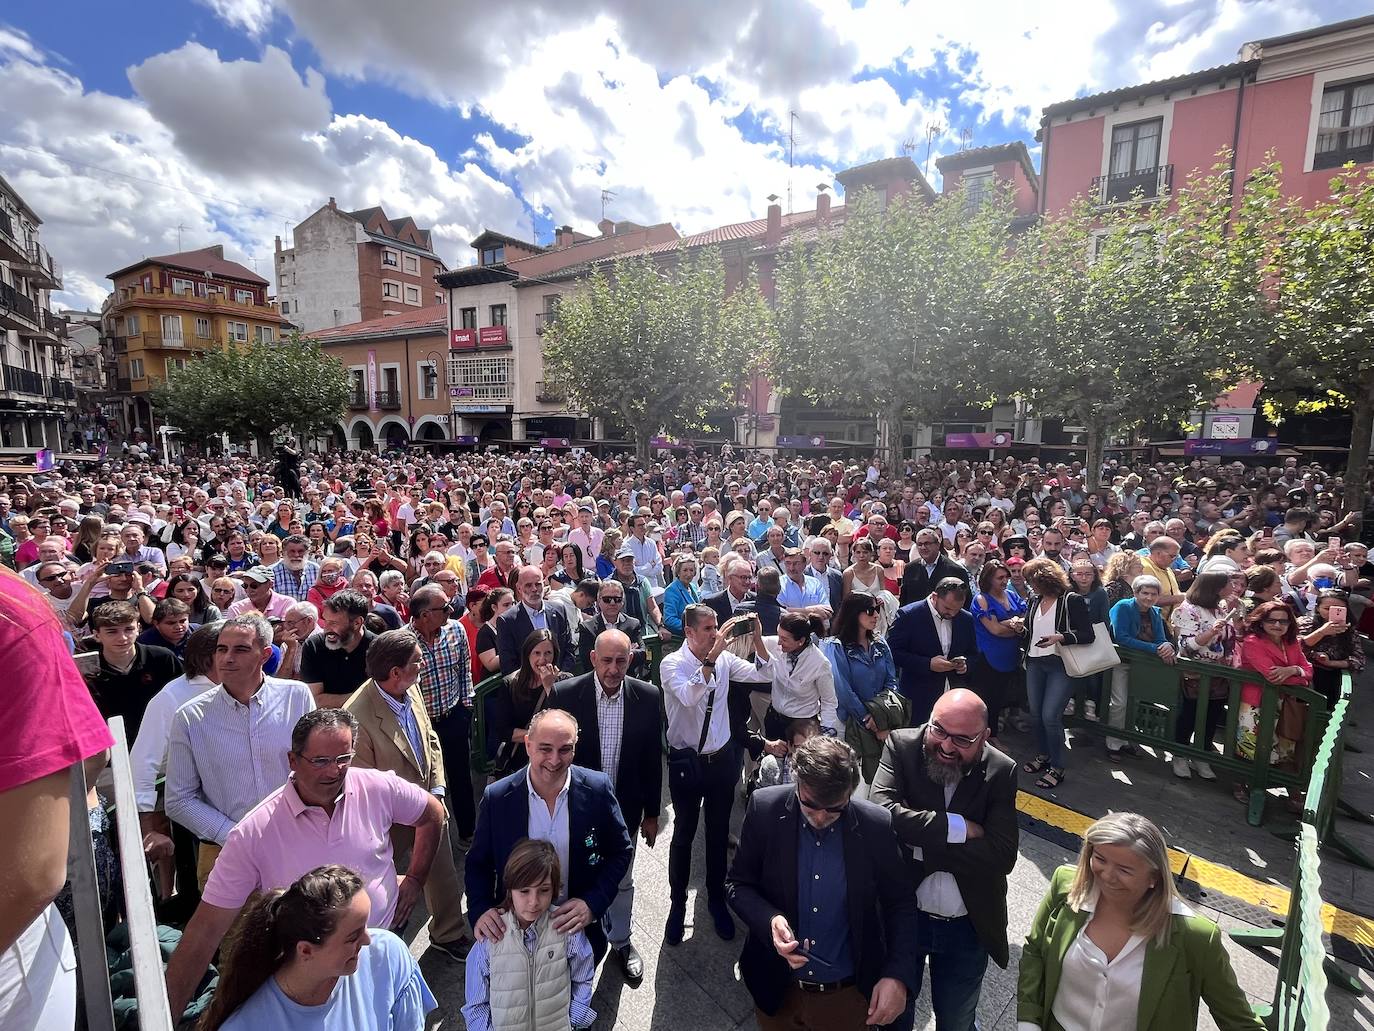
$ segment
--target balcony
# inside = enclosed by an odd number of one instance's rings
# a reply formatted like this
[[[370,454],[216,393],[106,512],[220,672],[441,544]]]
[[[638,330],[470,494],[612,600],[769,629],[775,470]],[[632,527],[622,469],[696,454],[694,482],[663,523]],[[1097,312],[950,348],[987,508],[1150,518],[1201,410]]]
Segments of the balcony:
[[[22,241],[18,237],[12,217],[6,212],[0,210],[0,260],[14,262],[25,261],[27,257],[27,251]]]
[[[537,312],[535,315],[535,331],[537,335],[543,335],[547,329],[553,325],[556,319],[558,314],[557,310]]]
[[[32,330],[36,325],[37,309],[33,301],[6,283],[0,282],[0,329]]]
[[[127,393],[131,392],[131,379],[123,377],[117,377],[114,379],[116,392]]]
[[[48,377],[48,395],[55,399],[71,401],[75,399],[75,387],[73,382],[55,377]]]
[[[28,278],[35,287],[45,289],[62,289],[62,274],[60,265],[53,260],[51,253],[36,240],[29,240],[25,258],[11,262],[11,269],[14,274]]]
[[[146,290],[140,285],[119,287],[110,310],[116,312],[133,307],[156,307],[203,311],[220,311],[227,315],[277,323],[282,319],[275,304],[259,304],[241,302],[233,299],[231,295],[214,292],[204,295],[188,290],[175,291],[161,288]],[[224,280],[222,289],[230,291],[236,288],[232,281]]]
[[[564,392],[544,381],[536,381],[536,401],[541,403],[556,404],[564,404],[567,399]]]
[[[1151,201],[1171,192],[1173,165],[1169,164],[1093,178],[1092,193],[1098,205]]]
[[[401,409],[401,395],[399,390],[381,390],[376,392],[376,402],[379,409],[392,411]]]
[[[20,331],[20,335],[30,337],[52,346],[56,345],[67,336],[67,322],[44,309],[39,308],[35,311],[34,330],[25,329]]]
[[[370,406],[368,395],[365,390],[358,389],[352,392],[347,402],[348,409],[352,411],[366,411]]]
[[[43,396],[43,376],[38,373],[5,363],[2,367],[4,390],[12,392],[25,393],[39,396]]]

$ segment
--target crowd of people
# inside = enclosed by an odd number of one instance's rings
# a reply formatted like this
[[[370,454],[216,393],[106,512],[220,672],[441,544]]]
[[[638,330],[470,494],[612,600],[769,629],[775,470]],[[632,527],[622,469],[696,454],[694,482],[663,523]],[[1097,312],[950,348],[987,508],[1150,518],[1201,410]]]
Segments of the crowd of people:
[[[721,939],[746,929],[740,969],[763,1028],[903,1026],[928,971],[938,1029],[972,1028],[987,962],[1010,963],[1005,884],[1017,856],[1016,778],[1053,791],[1070,775],[1064,717],[1071,698],[1087,695],[1086,717],[1125,727],[1126,666],[1075,676],[1080,654],[1095,645],[1247,669],[1272,684],[1311,686],[1334,705],[1344,673],[1364,667],[1359,629],[1374,580],[1357,513],[1341,516],[1344,483],[1315,465],[1164,464],[1085,471],[1076,462],[785,459],[724,448],[640,463],[625,455],[300,453],[281,447],[276,461],[142,458],[0,480],[0,552],[15,668],[58,668],[52,697],[18,684],[16,701],[67,714],[0,772],[0,806],[109,746],[100,718],[123,717],[145,850],[158,890],[190,916],[166,974],[173,1011],[185,1010],[218,952],[220,981],[200,1027],[419,1027],[437,1004],[400,938],[424,899],[431,949],[465,964],[468,1028],[588,1026],[595,969],[609,954],[631,986],[645,975],[632,935],[636,849],[656,847],[665,800],[672,805],[665,943],[684,946],[697,826],[703,824],[705,913]],[[1019,1019],[1042,1028],[1193,1027],[1202,996],[1220,1027],[1255,1028],[1213,927],[1176,898],[1160,832],[1145,818],[1120,813],[1088,831],[1078,868],[1057,873],[1020,959]],[[1184,665],[1173,731],[1181,747],[1255,755],[1262,687],[1249,681],[1239,696],[1235,742],[1218,742],[1232,694],[1223,676],[1191,676]],[[58,956],[71,945],[43,902],[0,938],[8,960],[32,968],[40,950],[16,944],[38,924]],[[1305,715],[1285,697],[1271,761],[1294,763]],[[1175,953],[1188,963],[1193,993],[1161,1001],[1151,982]],[[1176,776],[1217,779],[1207,760],[1175,756]],[[1000,738],[1012,728],[1032,734],[1033,750],[1013,757]],[[1138,752],[1127,739],[1106,736],[1107,757],[1122,762]]]

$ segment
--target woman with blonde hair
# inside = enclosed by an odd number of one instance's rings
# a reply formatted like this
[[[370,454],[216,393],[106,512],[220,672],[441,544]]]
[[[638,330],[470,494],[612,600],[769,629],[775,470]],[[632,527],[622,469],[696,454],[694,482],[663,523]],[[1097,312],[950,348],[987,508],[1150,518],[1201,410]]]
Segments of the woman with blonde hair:
[[[1204,1000],[1219,1031],[1260,1031],[1264,1028],[1237,982],[1216,923],[1195,913],[1176,893],[1164,838],[1154,823],[1134,813],[1113,813],[1093,823],[1086,831],[1077,864],[1056,869],[1026,940],[1018,971],[1017,1026],[1033,1026],[1042,1031],[1087,1031],[1098,1028],[1116,1031],[1173,1031],[1198,1027],[1199,1001]]]

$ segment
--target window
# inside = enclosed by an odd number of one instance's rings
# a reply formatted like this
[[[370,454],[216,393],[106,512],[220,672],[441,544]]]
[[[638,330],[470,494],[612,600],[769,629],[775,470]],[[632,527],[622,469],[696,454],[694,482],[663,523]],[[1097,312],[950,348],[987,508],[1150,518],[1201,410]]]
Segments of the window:
[[[399,377],[398,369],[394,366],[385,366],[382,368],[383,380],[383,389],[387,392],[394,395],[399,393],[399,389],[398,385]]]
[[[175,358],[168,358],[166,362],[166,368],[169,378],[173,372],[179,372],[184,371],[186,364],[186,359],[177,357]]]
[[[460,328],[467,329],[477,329],[477,318],[476,314],[477,310],[474,306],[460,309]],[[136,332],[136,330],[131,330],[131,332]]]
[[[255,338],[258,343],[271,343],[275,340],[273,327],[259,326],[255,328]]]
[[[197,338],[205,339],[211,337],[211,322],[209,318],[199,317],[195,321],[195,333]]]
[[[250,290],[240,289],[236,288],[234,292],[234,299],[236,303],[250,305],[254,303],[254,293]]]
[[[507,306],[504,304],[494,304],[490,306],[490,326],[503,326],[507,325]]]
[[[433,400],[437,398],[439,374],[435,362],[424,360],[417,363],[418,399],[423,400]]]
[[[434,297],[434,303],[437,305],[442,305],[445,303],[444,294],[441,292],[435,292]]]
[[[1374,80],[1328,87],[1323,93],[1318,124],[1318,133],[1314,158],[1314,169],[1338,168],[1348,162],[1362,163],[1374,161]]]
[[[419,272],[418,259],[414,256],[408,254],[403,256],[404,264],[404,271],[409,274],[414,274],[418,275]]]
[[[448,364],[448,382],[451,387],[458,387],[461,393],[455,400],[459,403],[509,403],[513,401],[513,359],[509,357],[460,357],[451,353]]]
[[[180,341],[183,337],[182,317],[174,315],[164,315],[161,319],[162,336],[165,340],[174,341]]]
[[[398,252],[390,249],[383,249],[382,256],[382,264],[387,267],[399,267],[399,257]]]
[[[189,293],[194,292],[194,285],[192,281],[181,278],[172,278],[172,289],[174,293]]]
[[[485,265],[498,264],[504,262],[504,245],[497,245],[495,246],[482,248],[480,252],[480,264]]]
[[[230,340],[238,342],[246,342],[248,339],[248,324],[244,322],[232,321],[227,321],[227,327]]]
[[[971,174],[966,174],[962,177],[961,182],[964,192],[966,210],[970,212],[976,211],[984,204],[995,188],[995,179],[993,171],[984,171]]]
[[[421,303],[420,296],[420,291],[418,287],[410,286],[405,286],[405,303],[409,304],[418,305]]]
[[[401,297],[401,284],[397,282],[386,280],[382,280],[382,295],[383,299],[392,299],[399,300]]]
[[[281,301],[281,311],[284,316],[290,313],[290,301]]]
[[[135,380],[144,378],[143,360],[140,358],[132,358],[129,362],[129,368],[130,378]]]
[[[1114,126],[1111,139],[1108,175],[1100,201],[1106,203],[1125,201],[1137,194],[1152,198],[1159,194],[1160,169],[1160,150],[1163,127],[1163,118],[1156,119]]]
[[[140,316],[136,315],[129,315],[127,318],[127,335],[133,336],[141,334],[140,323]]]

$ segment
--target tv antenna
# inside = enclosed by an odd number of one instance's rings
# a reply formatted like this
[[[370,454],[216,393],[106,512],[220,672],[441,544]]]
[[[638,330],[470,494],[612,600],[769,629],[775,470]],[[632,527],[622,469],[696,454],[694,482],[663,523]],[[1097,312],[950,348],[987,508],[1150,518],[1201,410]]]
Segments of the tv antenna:
[[[908,156],[915,151],[916,143],[915,138],[908,138],[901,143],[900,148],[902,154]]]
[[[972,129],[966,127],[960,129],[959,133],[960,139],[960,150],[963,151],[969,149],[974,134]]]
[[[601,216],[603,220],[606,218],[606,210],[608,202],[617,196],[615,193],[607,189],[602,189],[600,194],[601,204]]]
[[[794,167],[795,139],[795,123],[798,116],[796,112],[789,109],[789,131],[788,135],[789,169],[787,195],[788,203],[787,210],[790,215],[793,211],[792,171]]]
[[[177,251],[182,252],[182,234],[187,227],[180,223],[176,227],[178,238]]]
[[[925,161],[922,172],[924,176],[928,176],[928,169],[934,138],[944,131],[944,126],[937,122],[932,122],[925,127],[926,147]]]

